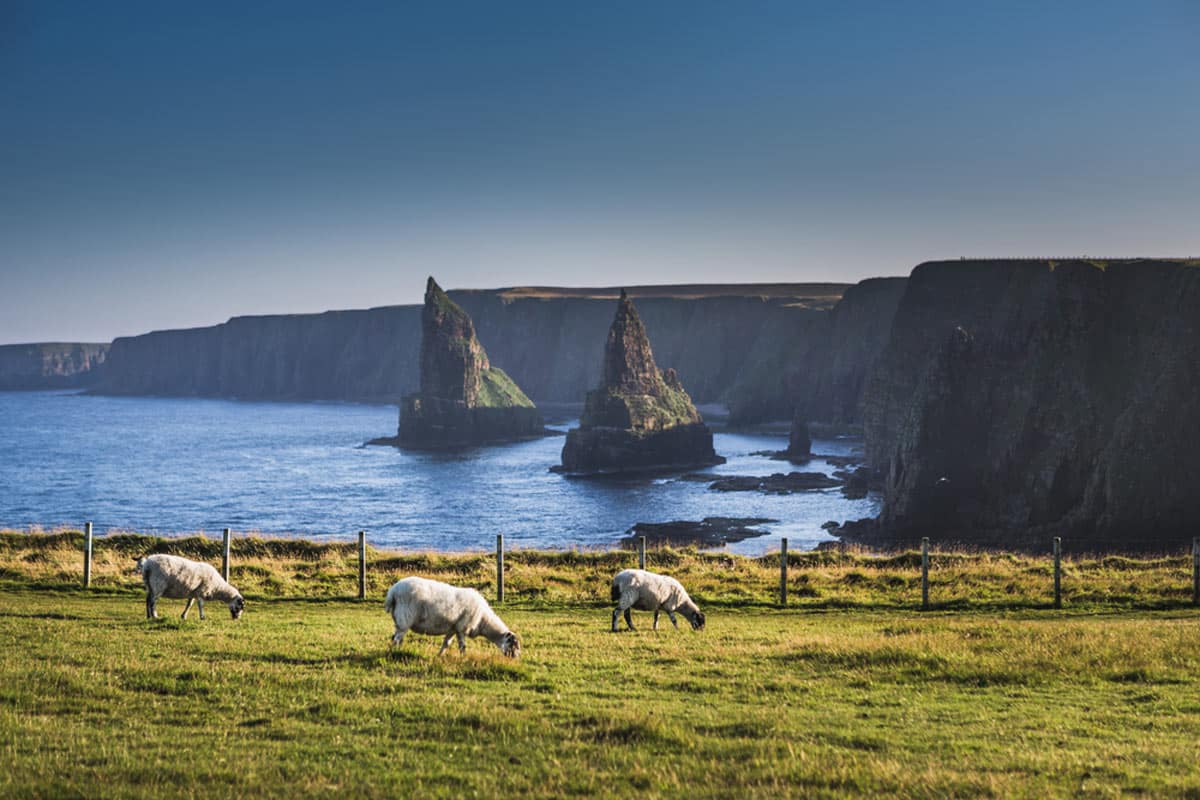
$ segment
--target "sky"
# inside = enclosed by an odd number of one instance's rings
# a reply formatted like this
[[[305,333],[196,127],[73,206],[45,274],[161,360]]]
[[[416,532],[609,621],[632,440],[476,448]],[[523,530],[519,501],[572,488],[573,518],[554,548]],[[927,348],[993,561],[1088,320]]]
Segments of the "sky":
[[[940,2],[594,2],[106,3],[4,0],[0,5],[0,342],[101,341],[157,329],[215,324],[235,315],[309,312],[419,302],[429,273],[447,288],[719,282],[844,281],[906,273],[923,260],[964,256],[1200,255],[1200,3],[1195,0]]]

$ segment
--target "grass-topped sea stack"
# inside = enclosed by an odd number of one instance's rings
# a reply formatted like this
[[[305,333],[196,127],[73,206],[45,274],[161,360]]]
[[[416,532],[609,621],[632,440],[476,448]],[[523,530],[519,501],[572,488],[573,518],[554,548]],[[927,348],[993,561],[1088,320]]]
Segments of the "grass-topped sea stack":
[[[721,463],[725,460],[714,453],[712,436],[672,368],[662,373],[655,363],[644,326],[633,304],[622,290],[616,315],[608,334],[601,387],[588,392],[579,427],[570,431],[563,449],[561,472],[586,474],[697,467]]]
[[[456,447],[532,438],[545,434],[544,422],[536,407],[504,371],[492,366],[476,335],[471,319],[430,277],[427,284],[422,315],[422,336],[420,360],[420,392],[403,398],[400,411],[398,445],[406,447],[431,448]]]

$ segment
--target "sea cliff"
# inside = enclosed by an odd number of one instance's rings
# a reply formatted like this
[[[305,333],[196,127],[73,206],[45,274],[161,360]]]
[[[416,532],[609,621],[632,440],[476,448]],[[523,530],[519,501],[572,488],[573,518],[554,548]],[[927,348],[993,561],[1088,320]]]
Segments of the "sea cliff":
[[[77,388],[89,386],[100,380],[109,350],[109,345],[101,343],[33,343],[28,344],[0,345],[0,391]]]
[[[211,396],[253,399],[333,400],[395,403],[420,387],[421,306],[395,306],[307,315],[240,317],[206,328],[161,331],[114,340],[104,378],[95,391],[106,394]],[[660,365],[687,376],[689,392],[697,403],[727,402],[734,407],[755,408],[739,415],[744,422],[791,418],[795,401],[791,377],[798,350],[812,347],[847,288],[844,284],[779,284],[766,285],[631,287]],[[599,382],[605,337],[619,289],[559,289],[535,287],[522,289],[449,291],[447,295],[470,315],[494,365],[504,369],[535,402],[575,403]],[[839,346],[850,343],[853,336],[838,338]],[[769,396],[764,404],[749,399]]]
[[[1183,261],[932,261],[914,269],[866,393],[864,425],[868,460],[885,477],[884,510],[868,536],[892,542],[910,542],[922,536],[981,545],[1045,549],[1054,535],[1073,550],[1173,550],[1192,540],[1200,513],[1200,395],[1200,266]]]

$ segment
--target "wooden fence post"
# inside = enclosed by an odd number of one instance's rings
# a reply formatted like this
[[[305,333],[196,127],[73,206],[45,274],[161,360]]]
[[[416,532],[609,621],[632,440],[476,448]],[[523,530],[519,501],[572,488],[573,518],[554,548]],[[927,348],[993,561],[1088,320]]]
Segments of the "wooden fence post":
[[[228,583],[230,574],[230,560],[231,532],[230,528],[223,528],[222,555],[222,576]]]
[[[638,537],[638,551],[639,569],[645,570],[646,564],[646,537],[643,535]]]
[[[91,581],[93,550],[93,526],[92,522],[86,522],[84,528],[84,565],[83,586],[86,588],[91,586]]]
[[[503,553],[503,534],[497,534],[496,539],[496,557],[497,579],[497,602],[503,602],[504,598],[504,576]]]
[[[929,537],[923,537],[921,541],[921,560],[922,582],[922,609],[926,611],[929,607]]]
[[[788,563],[788,538],[781,538],[780,563],[780,606],[786,606],[787,602],[787,585]]]
[[[366,591],[366,546],[365,531],[358,531],[358,558],[359,562],[358,581],[358,599],[365,599]]]
[[[1200,607],[1200,537],[1193,538],[1193,546],[1192,550],[1193,562],[1193,604]]]
[[[1057,610],[1062,608],[1061,591],[1061,537],[1053,537],[1053,544],[1054,572],[1054,606]]]

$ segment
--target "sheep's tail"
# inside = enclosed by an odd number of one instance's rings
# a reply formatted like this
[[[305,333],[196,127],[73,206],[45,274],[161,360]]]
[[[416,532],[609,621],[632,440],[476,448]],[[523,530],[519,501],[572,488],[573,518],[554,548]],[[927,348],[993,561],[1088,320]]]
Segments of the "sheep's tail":
[[[385,600],[385,610],[389,613],[393,613],[395,608],[396,600],[395,594],[389,591],[389,592]]]

